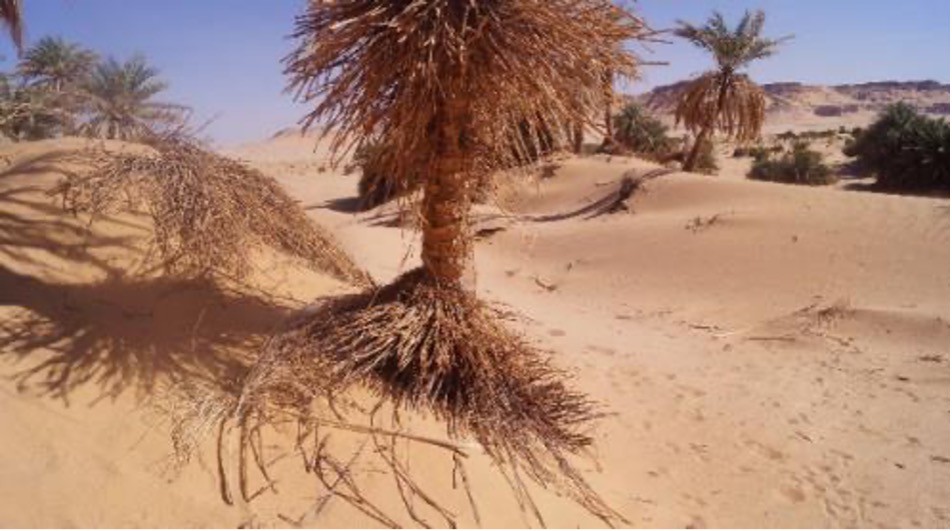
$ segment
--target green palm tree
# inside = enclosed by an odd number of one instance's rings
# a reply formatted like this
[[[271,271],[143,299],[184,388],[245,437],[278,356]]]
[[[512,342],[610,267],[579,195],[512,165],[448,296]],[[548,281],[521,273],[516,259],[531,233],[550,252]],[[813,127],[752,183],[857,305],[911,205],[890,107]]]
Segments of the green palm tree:
[[[182,120],[185,110],[182,106],[159,102],[153,99],[167,88],[167,84],[158,78],[159,70],[147,64],[145,58],[138,55],[124,62],[111,58],[96,66],[85,85],[88,118],[81,130],[87,135],[111,139],[139,140],[154,132],[156,128],[173,124]]]
[[[684,164],[684,169],[691,172],[694,168],[702,145],[709,141],[709,137],[716,129],[737,140],[750,140],[758,136],[764,120],[765,97],[761,88],[740,71],[753,61],[766,58],[776,53],[778,45],[792,37],[769,39],[761,36],[765,20],[764,11],[746,12],[732,31],[721,14],[716,12],[700,27],[680,20],[674,34],[713,54],[716,64],[716,69],[703,74],[688,84],[682,95],[676,110],[676,123],[682,123],[697,136],[695,142]]]
[[[76,43],[70,43],[59,37],[44,37],[26,51],[18,64],[18,71],[28,84],[53,91],[60,92],[82,84],[91,73],[98,59],[96,54]]]

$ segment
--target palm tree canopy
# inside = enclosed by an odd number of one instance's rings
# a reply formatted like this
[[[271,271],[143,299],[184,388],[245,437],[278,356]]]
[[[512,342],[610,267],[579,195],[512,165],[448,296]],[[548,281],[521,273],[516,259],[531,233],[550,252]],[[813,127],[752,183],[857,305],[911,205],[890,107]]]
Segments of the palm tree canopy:
[[[725,75],[715,70],[692,80],[682,94],[675,111],[676,124],[683,124],[688,130],[697,135],[704,129],[712,127],[730,137],[742,141],[749,141],[758,137],[764,120],[766,100],[763,90],[743,74]]]
[[[505,139],[515,137],[527,120],[540,129],[559,130],[574,118],[587,121],[601,107],[603,74],[609,69],[621,75],[634,74],[635,59],[618,44],[637,35],[644,27],[641,21],[606,0],[430,0],[356,0],[345,2],[310,1],[304,14],[297,18],[294,36],[300,44],[285,60],[291,89],[301,101],[316,102],[314,110],[301,121],[305,128],[317,125],[335,133],[335,150],[342,151],[356,143],[386,132],[393,161],[392,173],[401,175],[424,160],[438,157],[433,137],[449,105],[465,116],[467,153],[478,154],[480,169],[498,167],[513,153]]]
[[[18,50],[22,49],[23,34],[22,13],[22,5],[21,0],[0,0],[0,18],[7,27],[11,38]]]
[[[674,33],[695,45],[710,52],[714,55],[719,70],[733,72],[756,60],[768,57],[776,53],[778,45],[793,38],[788,36],[775,39],[761,37],[765,21],[765,14],[761,9],[753,12],[747,11],[733,30],[729,28],[721,13],[715,11],[703,26],[699,27],[679,19]]]
[[[96,54],[75,43],[70,43],[59,37],[44,37],[26,51],[18,65],[19,73],[32,84],[58,90],[68,86],[82,83],[92,70],[98,59]]]
[[[88,96],[90,117],[85,127],[87,133],[108,138],[129,139],[140,138],[152,131],[154,126],[174,122],[181,117],[184,107],[154,101],[153,98],[167,88],[167,84],[158,78],[159,70],[147,64],[145,58],[137,55],[122,63],[112,57],[96,66],[86,84],[85,89]]]

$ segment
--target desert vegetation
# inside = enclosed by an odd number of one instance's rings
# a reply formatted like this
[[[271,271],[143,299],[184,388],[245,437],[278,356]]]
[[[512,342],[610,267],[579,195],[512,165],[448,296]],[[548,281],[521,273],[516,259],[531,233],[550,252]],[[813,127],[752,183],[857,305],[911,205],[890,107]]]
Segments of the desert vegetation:
[[[836,178],[831,168],[824,163],[822,154],[809,148],[809,144],[801,141],[796,143],[789,149],[779,154],[774,154],[763,148],[755,153],[753,163],[748,175],[751,179],[792,184],[815,185],[826,185],[836,182]]]
[[[706,142],[714,132],[720,132],[731,138],[741,141],[753,140],[758,136],[764,120],[765,100],[763,90],[740,71],[752,62],[775,54],[779,45],[790,38],[770,39],[761,37],[766,15],[761,11],[745,13],[734,29],[730,29],[722,15],[716,12],[701,27],[681,20],[674,34],[713,54],[717,68],[689,82],[684,89],[675,112],[675,119],[695,134],[696,139],[684,163],[684,170],[693,171],[698,165],[698,161]]]
[[[162,418],[148,428],[171,426],[172,448],[162,439],[163,462],[179,473],[196,454],[204,465],[182,493],[144,471],[139,485],[184,499],[207,490],[225,501],[195,500],[200,523],[240,514],[240,528],[275,523],[256,520],[258,509],[293,527],[352,521],[388,526],[452,527],[515,522],[528,526],[582,522],[695,528],[737,523],[834,525],[947,524],[947,390],[934,384],[935,364],[947,364],[946,255],[948,230],[933,230],[949,205],[945,198],[906,198],[757,184],[744,179],[813,186],[834,184],[842,161],[834,143],[883,189],[947,194],[949,121],[924,117],[908,106],[891,106],[869,128],[797,132],[805,123],[769,124],[779,135],[762,135],[769,100],[743,70],[775,53],[784,40],[763,37],[765,14],[749,11],[732,27],[716,12],[702,26],[679,21],[673,34],[713,55],[714,69],[682,84],[672,122],[635,102],[617,110],[616,80],[637,77],[645,63],[631,51],[658,33],[614,0],[310,1],[302,4],[283,64],[288,92],[304,110],[299,132],[217,152],[190,134],[188,108],[164,101],[167,83],[144,56],[116,59],[54,36],[28,43],[0,81],[0,152],[4,179],[0,179],[0,354],[17,364],[8,404],[29,391],[66,403],[90,387],[97,406],[135,388]],[[119,477],[108,430],[87,445],[89,426],[71,427],[84,436],[61,444],[76,459],[47,459],[44,482],[58,502],[61,466],[100,467]],[[16,419],[2,449],[26,447],[17,437],[48,411],[33,404],[0,417]],[[23,44],[19,0],[0,0],[0,15],[17,47]],[[478,204],[502,179],[513,179],[512,204]],[[907,473],[920,474],[939,488],[902,489]],[[37,473],[25,457],[11,472],[18,482]],[[913,413],[925,419],[891,433],[887,425]],[[585,133],[602,143],[595,157],[581,151]],[[686,468],[719,480],[684,482]],[[353,215],[355,186],[360,209],[387,208]],[[885,210],[897,223],[877,223]],[[894,462],[879,473],[884,453]],[[862,417],[873,409],[884,422]]]
[[[301,422],[314,422],[307,413],[316,397],[340,395],[355,385],[365,385],[400,407],[428,410],[444,421],[451,437],[474,437],[497,464],[559,490],[608,523],[620,518],[588,485],[568,459],[593,443],[581,428],[599,415],[586,396],[570,388],[561,374],[543,355],[501,324],[491,309],[475,296],[469,216],[472,193],[495,171],[534,157],[529,145],[563,132],[564,124],[588,120],[606,107],[605,72],[632,75],[637,64],[620,44],[638,37],[645,28],[639,19],[604,0],[577,0],[556,4],[512,0],[490,4],[435,3],[402,5],[376,2],[344,4],[311,2],[296,24],[297,49],[285,60],[292,91],[313,108],[303,121],[305,128],[319,125],[334,135],[333,149],[384,139],[385,150],[373,159],[381,174],[397,180],[420,175],[422,192],[416,208],[422,224],[422,267],[406,273],[386,286],[331,300],[272,339],[242,388],[238,409],[231,411],[245,431],[277,409],[303,416]],[[523,53],[511,54],[497,46],[501,41]]]
[[[156,100],[168,85],[159,78],[159,72],[140,54],[122,62],[114,58],[101,59],[97,54],[79,44],[66,41],[58,37],[44,37],[25,50],[13,72],[3,74],[0,90],[0,133],[13,140],[34,140],[72,135],[112,139],[142,140],[151,134],[184,127],[190,115],[186,107]]]
[[[636,103],[629,103],[613,119],[615,141],[627,150],[637,154],[654,158],[661,158],[675,149],[675,144],[668,136],[668,128],[659,120],[650,115],[642,106]]]
[[[855,133],[844,149],[844,154],[856,158],[857,167],[861,173],[875,176],[877,186],[886,190],[916,192],[932,192],[949,193],[949,157],[950,129],[949,122],[943,118],[932,118],[918,113],[909,105],[900,103],[888,107],[872,125]]]

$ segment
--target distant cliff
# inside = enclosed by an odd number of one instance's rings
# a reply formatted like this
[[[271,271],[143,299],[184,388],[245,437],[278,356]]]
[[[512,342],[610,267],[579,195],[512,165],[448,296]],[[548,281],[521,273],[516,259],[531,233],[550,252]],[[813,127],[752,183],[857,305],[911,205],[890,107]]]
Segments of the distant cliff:
[[[950,115],[950,85],[930,80],[919,81],[881,81],[856,84],[827,85],[809,85],[796,82],[769,83],[762,85],[768,97],[768,113],[793,113],[829,117],[842,116],[863,112],[877,112],[891,103],[906,102],[925,113],[940,115]],[[673,84],[657,87],[649,92],[633,98],[638,101],[649,106],[659,114],[673,113],[679,94],[687,84],[687,80]]]

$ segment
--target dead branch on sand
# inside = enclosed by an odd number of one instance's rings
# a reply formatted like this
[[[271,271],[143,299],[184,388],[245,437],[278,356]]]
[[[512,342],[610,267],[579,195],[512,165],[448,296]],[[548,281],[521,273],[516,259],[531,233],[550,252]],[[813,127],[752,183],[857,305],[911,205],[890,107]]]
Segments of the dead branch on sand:
[[[93,149],[86,154],[87,170],[68,173],[66,179],[54,192],[62,195],[64,207],[76,213],[89,213],[93,222],[97,217],[123,209],[129,210],[144,209],[154,225],[153,247],[158,254],[150,265],[178,277],[198,277],[214,273],[242,277],[250,272],[253,250],[266,247],[305,261],[309,266],[360,286],[370,286],[369,276],[359,269],[326,231],[311,220],[277,182],[254,169],[185,141],[172,138],[154,143],[155,151],[114,152]]]

